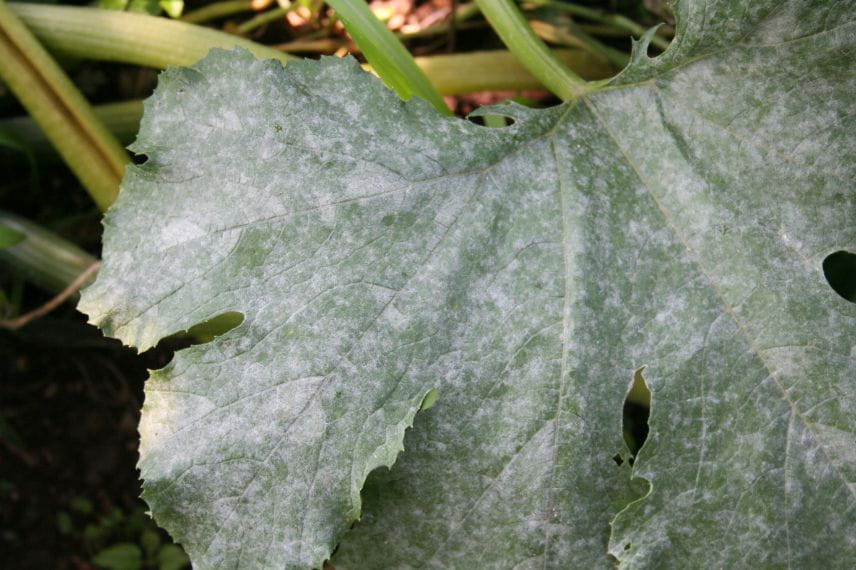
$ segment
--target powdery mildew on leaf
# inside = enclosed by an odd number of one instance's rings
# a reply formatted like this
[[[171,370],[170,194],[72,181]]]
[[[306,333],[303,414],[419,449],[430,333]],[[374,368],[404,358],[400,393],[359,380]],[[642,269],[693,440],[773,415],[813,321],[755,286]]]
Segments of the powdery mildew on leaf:
[[[174,361],[149,379],[140,431],[144,495],[157,521],[188,549],[196,568],[318,567],[341,539],[336,568],[437,567],[609,567],[609,554],[630,567],[673,567],[844,566],[856,557],[854,538],[856,308],[828,287],[820,264],[831,251],[856,249],[854,178],[854,16],[842,3],[681,2],[676,44],[657,60],[646,59],[644,42],[614,85],[578,102],[539,112],[508,105],[494,110],[516,118],[508,129],[487,129],[439,115],[419,100],[404,104],[353,62],[333,59],[293,64],[254,61],[246,52],[215,52],[193,68],[167,70],[148,106],[135,150],[149,156],[145,166],[129,168],[119,200],[105,219],[105,260],[98,281],[84,293],[80,308],[108,333],[140,348],[229,310],[244,313],[244,323],[214,341],[177,353]],[[610,459],[623,450],[620,409],[634,371],[643,365],[654,396],[649,438],[632,471]],[[437,405],[417,414],[426,394],[439,389]]]

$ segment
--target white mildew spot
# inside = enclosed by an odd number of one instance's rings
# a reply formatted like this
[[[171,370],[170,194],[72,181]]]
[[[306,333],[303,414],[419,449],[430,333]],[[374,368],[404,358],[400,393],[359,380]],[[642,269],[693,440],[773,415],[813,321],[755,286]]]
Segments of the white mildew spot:
[[[187,219],[173,219],[167,220],[161,230],[160,241],[165,244],[176,245],[202,237],[206,234],[204,228]]]

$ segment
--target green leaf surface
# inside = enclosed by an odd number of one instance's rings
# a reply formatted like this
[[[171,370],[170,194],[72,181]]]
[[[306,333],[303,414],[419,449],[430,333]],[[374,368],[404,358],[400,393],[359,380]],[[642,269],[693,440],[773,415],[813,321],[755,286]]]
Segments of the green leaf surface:
[[[83,293],[81,309],[109,334],[143,350],[172,333],[230,311],[244,314],[242,324],[209,342],[183,351],[148,380],[140,430],[144,495],[157,521],[184,545],[196,568],[317,568],[339,543],[333,563],[338,568],[593,568],[614,566],[670,568],[847,567],[856,557],[856,424],[856,306],[833,291],[823,274],[823,259],[836,250],[856,251],[854,15],[843,2],[681,2],[676,43],[652,61],[642,40],[630,65],[611,85],[567,105],[541,111],[506,104],[482,111],[515,119],[507,128],[486,128],[440,115],[420,99],[404,103],[350,59],[292,63],[258,62],[245,52],[216,52],[190,69],[168,69],[148,103],[135,152],[147,154],[147,163],[128,169],[120,197],[105,219],[104,262],[97,282]],[[636,371],[642,368],[652,396],[649,437],[632,466],[612,459],[626,453],[620,412]]]

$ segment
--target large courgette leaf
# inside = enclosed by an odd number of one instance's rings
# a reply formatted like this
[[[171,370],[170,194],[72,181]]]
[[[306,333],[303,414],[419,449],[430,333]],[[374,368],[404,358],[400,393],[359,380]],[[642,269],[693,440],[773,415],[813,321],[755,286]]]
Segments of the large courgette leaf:
[[[97,282],[84,292],[80,308],[107,333],[139,348],[227,311],[244,313],[243,324],[210,342],[183,351],[148,381],[140,431],[144,495],[157,521],[185,546],[197,568],[317,568],[341,541],[333,563],[342,568],[609,567],[618,559],[630,567],[848,567],[856,557],[856,305],[838,296],[824,279],[822,261],[835,250],[856,250],[855,13],[846,2],[712,1],[680,2],[677,39],[665,55],[649,60],[642,41],[630,66],[607,87],[578,101],[540,112],[509,105],[493,109],[516,120],[508,129],[489,129],[441,116],[422,101],[403,102],[351,61],[260,63],[244,52],[214,52],[191,69],[169,69],[149,102],[135,150],[148,156],[146,164],[128,169],[119,200],[106,216],[104,264]],[[654,397],[649,436],[632,469],[612,460],[623,453],[621,407],[635,372],[643,368]]]

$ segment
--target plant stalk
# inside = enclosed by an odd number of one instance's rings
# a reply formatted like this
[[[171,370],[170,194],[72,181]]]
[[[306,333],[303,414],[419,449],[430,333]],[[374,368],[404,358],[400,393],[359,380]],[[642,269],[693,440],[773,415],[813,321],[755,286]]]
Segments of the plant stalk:
[[[528,0],[527,3],[537,7],[547,7],[566,12],[570,14],[584,18],[591,21],[609,25],[622,30],[638,38],[642,36],[647,31],[644,27],[626,17],[616,14],[609,14],[593,8],[569,3],[550,0]],[[651,41],[654,46],[664,51],[668,47],[669,43],[666,39],[655,35]]]
[[[261,59],[276,59],[286,63],[295,57],[238,36],[183,22],[136,13],[112,11],[69,6],[44,6],[35,4],[16,3],[8,5],[42,42],[50,50],[76,58],[119,62],[159,68],[175,65],[189,66],[205,56],[211,48],[229,49],[239,45]]]
[[[545,41],[565,46],[582,48],[594,54],[604,56],[617,71],[624,68],[629,61],[629,54],[620,51],[604,44],[579,29],[567,30],[546,22],[535,20],[529,22],[534,32]]]
[[[267,24],[283,18],[289,12],[296,6],[292,4],[287,7],[279,7],[260,13],[236,27],[235,32],[240,35],[245,35]]]
[[[126,146],[133,141],[137,133],[143,110],[143,103],[138,99],[124,102],[112,103],[92,106],[92,110],[101,123],[116,137],[121,144]],[[10,134],[20,141],[22,147],[36,156],[43,157],[49,157],[54,154],[55,149],[37,124],[28,116],[0,119],[0,130]]]
[[[0,225],[24,235],[24,239],[12,246],[0,249],[0,259],[17,270],[27,279],[46,291],[57,294],[61,292],[80,275],[98,260],[68,240],[32,222],[14,214],[0,210]]]
[[[253,11],[255,3],[251,0],[226,0],[226,1],[214,3],[192,11],[183,15],[180,20],[187,23],[198,24],[240,13]]]
[[[533,31],[521,13],[511,0],[475,0],[481,11],[510,51],[515,54],[523,65],[551,91],[564,100],[574,99],[593,90],[593,86],[582,79],[561,62],[538,37]]]
[[[121,145],[100,122],[85,99],[61,69],[4,1],[0,0],[0,75],[35,120],[100,208],[105,210],[115,199],[128,157]]]
[[[417,65],[410,53],[387,26],[376,17],[365,2],[355,2],[351,0],[327,0],[328,5],[332,7],[373,68],[386,84],[397,92],[401,98],[406,100],[415,95],[426,100],[442,113],[450,115],[451,111],[428,78]]]
[[[420,57],[414,58],[442,95],[461,95],[469,93],[485,91],[516,91],[545,88],[543,82],[521,63],[517,55],[505,50],[496,50]],[[594,81],[606,79],[612,76],[614,70],[604,58],[581,49],[560,49],[551,52],[559,61],[587,80]]]

